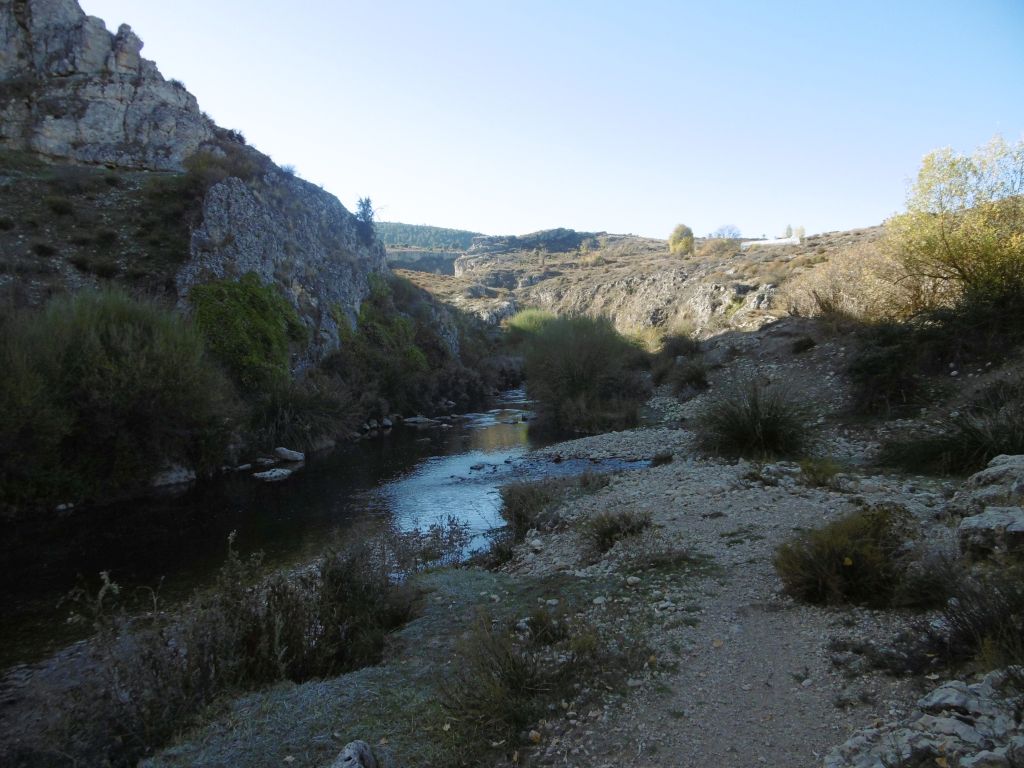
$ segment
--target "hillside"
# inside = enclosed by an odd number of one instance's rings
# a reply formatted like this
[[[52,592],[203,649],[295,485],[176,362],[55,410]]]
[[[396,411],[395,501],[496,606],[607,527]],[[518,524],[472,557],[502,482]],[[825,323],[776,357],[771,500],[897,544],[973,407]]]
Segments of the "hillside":
[[[666,241],[635,236],[555,230],[521,237],[480,238],[468,252],[454,260],[452,276],[405,271],[401,274],[451,304],[495,323],[530,306],[556,312],[612,316],[618,330],[632,332],[653,328],[665,330],[683,328],[704,336],[726,329],[752,329],[787,313],[787,308],[777,295],[781,285],[806,275],[836,256],[877,247],[882,227],[809,235],[800,245],[752,246],[740,253],[739,241],[697,239],[695,256],[685,258],[669,253]]]

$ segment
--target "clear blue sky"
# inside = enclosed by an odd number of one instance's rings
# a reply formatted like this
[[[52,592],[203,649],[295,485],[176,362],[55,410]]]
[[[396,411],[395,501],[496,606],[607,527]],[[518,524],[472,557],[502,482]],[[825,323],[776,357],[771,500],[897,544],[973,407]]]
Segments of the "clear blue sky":
[[[371,196],[381,219],[470,229],[498,235],[560,226],[664,237],[680,221],[702,234],[729,222],[749,236],[778,234],[788,222],[814,232],[877,224],[900,208],[923,154],[942,145],[969,152],[998,132],[1010,141],[1024,136],[1024,0],[877,0],[796,2],[728,1],[683,2],[566,0],[392,2],[388,0],[280,2],[264,0],[81,0],[86,12],[103,18],[111,30],[127,21],[146,43],[143,55],[156,61],[165,77],[181,79],[220,125],[241,130],[256,147],[337,195],[350,210],[359,196]]]

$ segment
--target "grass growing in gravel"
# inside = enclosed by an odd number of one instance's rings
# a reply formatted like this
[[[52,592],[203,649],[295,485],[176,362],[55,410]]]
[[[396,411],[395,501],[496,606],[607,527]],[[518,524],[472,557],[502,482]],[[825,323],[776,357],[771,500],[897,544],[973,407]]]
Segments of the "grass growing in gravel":
[[[802,405],[778,388],[749,378],[721,391],[708,405],[698,420],[698,440],[703,449],[722,455],[755,458],[799,456],[806,450],[809,426],[806,411]]]
[[[801,480],[805,485],[816,487],[834,488],[836,484],[835,478],[843,469],[841,464],[830,457],[807,457],[799,462],[801,473]]]
[[[896,505],[883,504],[858,511],[818,529],[806,532],[779,547],[775,555],[774,564],[786,592],[796,599],[815,604],[860,604],[875,607],[889,606],[907,570],[910,559],[902,547],[911,530],[911,520],[907,511]]]
[[[908,472],[943,474],[968,474],[983,468],[996,455],[1024,453],[1024,381],[1006,380],[992,385],[976,397],[973,402],[961,411],[945,419],[936,433],[892,439],[883,444],[878,460],[881,465],[896,467]]]
[[[606,552],[622,539],[640,534],[651,525],[651,517],[649,513],[627,510],[602,512],[590,518],[585,522],[583,532],[585,538],[593,549],[600,553]]]

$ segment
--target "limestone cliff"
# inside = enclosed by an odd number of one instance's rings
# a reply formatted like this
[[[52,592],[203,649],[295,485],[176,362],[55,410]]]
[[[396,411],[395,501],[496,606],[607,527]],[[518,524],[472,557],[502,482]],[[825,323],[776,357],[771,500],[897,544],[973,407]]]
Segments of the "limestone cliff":
[[[352,324],[369,290],[369,275],[387,270],[383,245],[359,233],[356,219],[333,195],[278,168],[269,158],[246,145],[241,135],[216,126],[199,108],[195,98],[177,81],[164,79],[153,62],[141,58],[142,40],[125,24],[112,35],[100,19],[86,15],[74,0],[0,0],[0,150],[28,152],[53,164],[33,169],[20,162],[0,165],[0,211],[11,224],[0,236],[0,245],[11,246],[9,257],[33,266],[0,270],[21,283],[46,283],[21,291],[34,304],[52,293],[132,276],[155,277],[177,295],[179,306],[187,311],[189,290],[198,283],[256,273],[264,283],[275,283],[293,304],[311,333],[298,365],[316,360],[339,345],[339,322]],[[26,199],[36,187],[45,195],[59,192],[65,216],[50,216],[37,197]],[[82,174],[89,170],[64,168],[70,164],[103,165],[110,169],[110,186]],[[170,246],[155,245],[154,228],[169,228],[186,232]],[[28,240],[14,225],[23,220],[40,222]],[[83,183],[53,186],[52,178],[66,171]],[[98,243],[86,220],[106,231],[105,244]],[[139,207],[150,209],[158,224],[139,215]],[[158,247],[162,248],[158,269],[151,262]],[[167,217],[182,219],[165,226]]]
[[[316,360],[339,344],[339,321],[353,324],[363,299],[369,294],[369,275],[386,271],[384,247],[376,242],[367,243],[361,238],[356,220],[336,199],[316,186],[272,167],[257,180],[245,181],[231,176],[211,187],[204,198],[201,225],[192,232],[189,261],[179,270],[176,280],[179,297],[186,298],[191,286],[210,280],[256,273],[264,283],[276,282],[295,307],[311,333],[305,361]]]
[[[101,19],[85,15],[75,0],[0,0],[0,34],[5,42],[0,51],[0,147],[29,150],[49,157],[135,168],[176,170],[201,144],[214,138],[214,125],[200,110],[194,97],[179,82],[164,80],[154,63],[139,56],[143,43],[127,24],[111,35]]]

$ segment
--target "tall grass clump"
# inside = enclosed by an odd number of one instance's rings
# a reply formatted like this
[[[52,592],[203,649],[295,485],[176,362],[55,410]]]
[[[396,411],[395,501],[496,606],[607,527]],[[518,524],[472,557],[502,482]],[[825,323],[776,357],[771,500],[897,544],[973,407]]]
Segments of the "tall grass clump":
[[[201,335],[187,321],[151,302],[134,299],[117,290],[55,298],[43,310],[12,313],[1,321],[0,360],[5,374],[0,379],[0,482],[3,503],[14,506],[100,499],[145,487],[152,475],[171,463],[185,464],[203,472],[215,468],[223,455],[234,409],[230,386],[207,355]]]
[[[809,425],[806,410],[801,404],[775,387],[753,379],[746,379],[724,389],[707,405],[698,422],[698,440],[705,450],[724,455],[757,458],[796,456],[805,453]]]
[[[514,483],[500,487],[500,494],[502,502],[500,514],[509,525],[514,542],[521,542],[529,530],[537,528],[544,522],[549,522],[551,509],[564,498],[567,490],[567,481],[560,479],[549,479],[543,481]]]
[[[639,407],[650,391],[639,370],[646,361],[644,354],[616,332],[610,320],[603,318],[575,317],[558,317],[541,322],[525,341],[525,369],[528,391],[538,403],[539,417],[546,426],[557,431],[571,430],[592,433],[627,427],[636,423]]]
[[[941,474],[968,474],[982,468],[998,454],[1024,454],[1024,380],[1005,380],[992,385],[977,396],[968,406],[943,420],[938,431],[930,434],[893,439],[884,442],[877,461],[882,465],[899,467],[905,471]]]
[[[894,505],[878,505],[854,513],[821,528],[804,533],[779,547],[775,556],[774,564],[786,592],[796,599],[815,604],[841,604],[848,603],[882,607],[890,605],[910,561],[903,549],[909,530],[909,517],[905,510]]]

